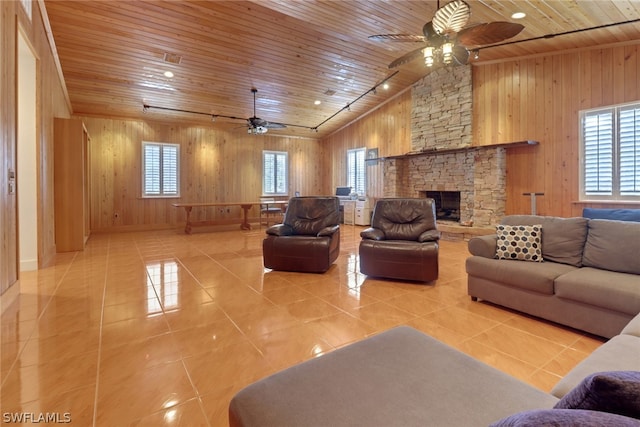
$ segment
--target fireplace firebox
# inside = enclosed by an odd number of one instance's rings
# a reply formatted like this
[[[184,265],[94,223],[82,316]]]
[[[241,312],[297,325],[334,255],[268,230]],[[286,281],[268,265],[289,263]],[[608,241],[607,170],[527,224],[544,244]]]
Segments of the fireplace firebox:
[[[425,197],[434,199],[436,207],[436,219],[441,220],[456,221],[460,221],[460,191],[424,191]]]

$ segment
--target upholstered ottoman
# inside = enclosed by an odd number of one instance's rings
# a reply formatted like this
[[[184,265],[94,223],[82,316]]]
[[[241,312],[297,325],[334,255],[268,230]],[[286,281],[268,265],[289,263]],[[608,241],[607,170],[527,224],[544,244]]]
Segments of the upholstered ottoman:
[[[557,399],[472,358],[412,328],[398,327],[282,371],[255,383],[238,392],[230,403],[229,418],[231,426],[287,427],[390,426],[485,426],[504,417],[523,410],[553,407]]]

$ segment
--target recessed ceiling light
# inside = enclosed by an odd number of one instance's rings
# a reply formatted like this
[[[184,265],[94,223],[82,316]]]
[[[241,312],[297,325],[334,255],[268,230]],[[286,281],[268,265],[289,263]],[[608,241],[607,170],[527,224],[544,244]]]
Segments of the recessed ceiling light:
[[[170,71],[166,71],[163,73],[165,77],[169,78],[173,78],[174,77],[174,73]]]
[[[315,100],[314,103],[314,105],[320,105],[321,103],[321,101],[319,100]]]
[[[511,16],[512,19],[521,19],[525,17],[526,17],[526,13],[522,12],[514,12]]]

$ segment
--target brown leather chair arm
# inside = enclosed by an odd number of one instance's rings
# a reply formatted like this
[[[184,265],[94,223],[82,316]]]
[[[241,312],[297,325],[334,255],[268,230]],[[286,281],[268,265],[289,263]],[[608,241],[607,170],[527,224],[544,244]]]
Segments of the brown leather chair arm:
[[[433,229],[434,230],[428,230],[424,232],[419,236],[418,241],[420,242],[437,241],[439,240],[441,236],[441,232],[437,230]]]
[[[382,230],[371,227],[361,231],[360,235],[363,239],[378,240],[385,240],[385,235],[383,231]]]
[[[332,236],[335,232],[339,230],[339,225],[332,225],[334,226],[329,226],[324,228],[317,233],[317,237],[325,237]]]
[[[289,236],[294,234],[293,228],[285,224],[277,224],[270,227],[266,230],[267,235],[280,236]]]

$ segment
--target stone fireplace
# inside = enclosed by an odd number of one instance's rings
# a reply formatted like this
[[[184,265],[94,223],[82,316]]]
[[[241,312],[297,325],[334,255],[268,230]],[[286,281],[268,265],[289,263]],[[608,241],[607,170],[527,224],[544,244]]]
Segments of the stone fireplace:
[[[493,146],[473,146],[471,138],[472,94],[471,66],[460,66],[435,70],[412,87],[412,151],[404,155],[385,158],[384,164],[384,197],[425,197],[433,192],[459,192],[459,209],[457,221],[464,223],[472,223],[476,226],[489,226],[498,222],[505,212],[506,194],[506,148]]]

